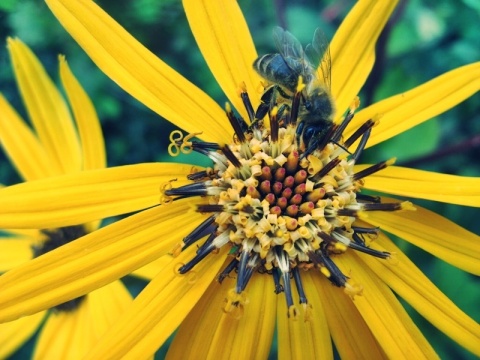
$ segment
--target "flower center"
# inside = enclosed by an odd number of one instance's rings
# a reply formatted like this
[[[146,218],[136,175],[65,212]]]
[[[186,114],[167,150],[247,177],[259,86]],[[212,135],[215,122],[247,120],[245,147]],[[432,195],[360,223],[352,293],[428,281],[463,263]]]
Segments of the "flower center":
[[[208,203],[197,205],[198,212],[212,214],[174,248],[173,255],[178,255],[183,249],[206,237],[205,241],[199,246],[195,257],[178,269],[181,274],[185,274],[210,253],[224,246],[229,246],[232,260],[218,276],[219,282],[236,271],[236,287],[228,292],[225,309],[229,312],[244,306],[245,300],[244,292],[254,272],[271,275],[275,292],[285,294],[289,315],[296,315],[292,292],[291,277],[299,295],[300,303],[306,308],[308,302],[301,280],[300,270],[317,269],[333,284],[344,289],[351,296],[361,293],[362,287],[351,282],[336,265],[332,257],[346,252],[348,248],[384,259],[390,258],[391,254],[368,248],[368,241],[376,237],[380,229],[356,226],[355,222],[363,212],[375,210],[393,211],[410,207],[409,203],[381,203],[379,198],[359,194],[366,176],[384,168],[393,161],[386,161],[359,172],[354,173],[354,165],[362,152],[375,121],[369,120],[348,139],[342,140],[342,134],[359,104],[358,100],[353,102],[342,124],[323,129],[322,137],[317,136],[313,146],[304,143],[299,131],[305,124],[295,112],[295,95],[287,111],[280,112],[276,105],[269,110],[268,123],[255,119],[247,94],[244,90],[241,94],[252,124],[249,128],[242,119],[236,117],[227,104],[226,114],[235,132],[235,140],[229,145],[191,141],[195,134],[183,138],[172,135],[171,153],[197,151],[209,157],[215,163],[213,168],[193,173],[188,176],[192,183],[175,189],[170,182],[162,189],[162,202],[167,203],[178,198],[200,196],[208,198]],[[359,144],[353,153],[348,150],[359,138]]]
[[[45,229],[40,231],[47,237],[41,244],[32,246],[33,257],[35,258],[40,256],[59,247],[79,238],[87,234],[86,233],[84,226],[79,225],[73,226],[52,229]],[[80,305],[84,299],[85,295],[79,297],[58,305],[57,305],[51,309],[57,312],[70,312],[76,310]]]

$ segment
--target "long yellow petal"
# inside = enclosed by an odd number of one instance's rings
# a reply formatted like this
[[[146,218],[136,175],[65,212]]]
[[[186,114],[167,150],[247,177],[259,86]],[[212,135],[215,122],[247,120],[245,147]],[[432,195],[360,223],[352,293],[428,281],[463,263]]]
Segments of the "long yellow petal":
[[[377,226],[386,231],[400,237],[439,258],[465,271],[478,275],[480,275],[480,237],[477,235],[466,230],[445,218],[435,213],[416,205],[416,211],[392,212],[370,212],[366,220],[372,225]],[[392,201],[384,198],[385,202]]]
[[[50,161],[55,162],[60,166],[64,173],[74,172],[80,170],[81,162],[80,148],[77,135],[68,109],[64,100],[38,59],[29,48],[18,39],[8,38],[8,47],[20,91],[33,124],[42,143],[50,157]]]
[[[179,186],[187,183],[185,176],[190,172],[191,166],[187,165],[166,163],[147,163],[104,169],[94,170],[34,181],[0,189],[0,196],[2,203],[0,210],[0,228],[43,228],[58,227],[84,223],[111,216],[135,211],[152,206],[158,205],[160,201],[160,186],[168,181],[179,178],[175,184]]]
[[[257,56],[254,44],[245,20],[237,2],[233,0],[224,1],[194,0],[184,0],[183,4],[191,29],[204,58],[217,81],[231,102],[244,119],[248,121],[247,113],[238,92],[239,84],[244,81],[255,109],[259,104],[259,97],[256,91],[260,83],[260,78],[253,69],[252,65]]]
[[[15,237],[17,238],[0,238],[0,272],[2,273],[22,264],[31,259],[33,256],[31,247],[33,243],[32,238],[24,237],[26,238]]]
[[[101,339],[104,333],[108,328],[128,307],[133,299],[123,284],[118,280],[87,295],[78,308],[67,312],[52,312],[48,318],[43,328],[36,345],[34,357],[40,359],[53,359],[57,358],[68,359],[76,359],[83,358],[88,351]]]
[[[172,250],[173,246],[189,233],[205,216],[192,210],[188,200],[181,200],[166,206],[161,206],[147,210],[105,227],[28,262],[0,276],[0,322],[9,321],[53,306],[89,292],[130,273]]]
[[[61,80],[64,87],[72,109],[77,126],[80,139],[83,156],[82,169],[87,170],[106,167],[106,160],[105,147],[100,123],[92,103],[90,99],[80,84],[71,71],[64,56],[60,56],[59,59]]]
[[[375,174],[368,176],[365,180],[365,188],[368,189],[391,194],[437,201],[454,204],[480,207],[480,178],[458,176],[400,167],[390,166]],[[356,173],[370,165],[357,165],[355,169]]]
[[[381,115],[379,124],[373,128],[366,147],[370,147],[405,131],[448,110],[479,91],[480,87],[480,61],[448,72],[409,91],[396,95],[374,104],[358,112],[346,130],[345,136],[348,136],[367,120],[377,115]]]
[[[150,280],[154,278],[168,263],[169,262],[169,258],[165,256],[162,257],[154,261],[149,263],[142,267],[134,271],[131,275],[137,276],[142,278],[145,279]]]
[[[10,158],[12,163],[16,168],[20,175],[26,180],[33,180],[61,174],[62,172],[59,166],[55,166],[55,163],[51,161],[49,156],[42,145],[37,138],[3,96],[0,93],[0,140],[4,149]]]
[[[277,298],[278,309],[277,316],[278,346],[278,359],[298,359],[302,358],[311,359],[333,359],[333,353],[328,325],[325,317],[325,313],[328,309],[329,303],[323,303],[315,288],[314,282],[319,278],[312,278],[310,273],[302,273],[301,277],[309,304],[312,308],[303,309],[299,305],[297,320],[289,316],[289,312],[283,294],[279,294]],[[298,294],[294,291],[294,302],[298,304]]]
[[[463,346],[480,357],[480,325],[464,313],[433,284],[394,244],[385,235],[380,234],[379,238],[371,244],[371,247],[378,250],[394,252],[398,263],[393,264],[384,260],[380,260],[364,254],[359,254],[360,258],[386,283],[401,297],[405,300],[423,316],[441,331]]]
[[[46,0],[47,4],[66,30],[74,37],[102,71],[134,97],[155,112],[188,132],[196,132],[203,131],[203,138],[208,140],[221,142],[231,137],[232,132],[225,117],[224,111],[209,97],[194,85],[159,59],[136,40],[122,27],[92,1],[86,0]]]
[[[346,256],[340,256],[335,258],[335,262],[341,269],[344,274],[349,274],[350,277],[363,286],[364,290],[362,296],[356,296],[353,302],[366,322],[388,358],[423,359],[433,359],[438,357],[433,349],[421,332],[416,326],[390,289],[372,271],[365,267],[355,253],[351,252]]]
[[[163,342],[168,338],[184,319],[198,301],[219,271],[220,267],[224,262],[224,250],[217,255],[208,256],[196,266],[193,273],[189,273],[184,276],[178,275],[174,269],[180,264],[185,262],[192,258],[195,252],[195,248],[191,247],[177,257],[172,259],[171,263],[159,274],[147,286],[134,301],[131,306],[105,334],[102,341],[86,356],[91,359],[121,358],[142,359],[152,355]]]
[[[168,351],[168,359],[191,358],[206,359],[210,358],[221,359],[266,359],[270,351],[275,325],[276,304],[271,279],[267,276],[258,276],[254,275],[247,287],[246,294],[248,301],[239,318],[224,312],[222,307],[229,290],[235,286],[236,280],[232,278],[226,278],[221,284],[213,282],[183,322]]]
[[[40,312],[31,316],[23,317],[15,321],[9,322],[4,324],[0,324],[0,358],[5,359],[23,345],[34,333],[40,325],[46,314],[45,312]]]
[[[385,359],[386,357],[383,351],[366,323],[355,306],[351,298],[341,289],[332,285],[323,274],[317,273],[312,274],[313,281],[313,285],[326,309],[324,313],[328,324],[331,335],[341,359],[368,359],[372,360],[377,359]]]
[[[373,66],[375,59],[375,47],[377,39],[398,1],[383,1],[367,0],[365,1],[358,1],[342,23],[331,42],[330,48],[332,60],[332,94],[335,99],[339,116],[344,112],[352,101],[358,94],[369,74]]]

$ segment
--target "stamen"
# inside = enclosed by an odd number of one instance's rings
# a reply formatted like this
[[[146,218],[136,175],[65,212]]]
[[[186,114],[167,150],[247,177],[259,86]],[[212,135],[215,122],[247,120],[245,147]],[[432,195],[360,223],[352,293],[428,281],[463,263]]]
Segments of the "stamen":
[[[182,244],[182,249],[186,248],[195,242],[209,234],[213,233],[218,226],[215,222],[215,215],[212,215],[209,217],[198,226],[189,234],[183,239]]]
[[[225,278],[235,269],[237,268],[239,261],[238,259],[234,258],[225,268],[219,275],[217,279],[218,283],[222,283]]]
[[[168,196],[182,196],[186,197],[199,196],[204,196],[208,194],[210,188],[206,184],[206,182],[197,182],[195,183],[186,185],[176,188],[168,189],[164,191],[164,194]]]
[[[409,208],[409,206],[399,202],[400,203],[386,203],[364,204],[359,204],[364,211],[395,211]]]
[[[208,169],[204,170],[192,173],[192,174],[187,175],[187,179],[193,181],[197,181],[204,180],[207,178],[212,178],[215,174],[215,173],[212,168],[206,168]]]
[[[354,174],[353,179],[355,181],[356,181],[370,175],[383,169],[394,164],[397,158],[393,158],[386,161],[381,162],[367,168],[359,172]]]
[[[220,248],[228,242],[228,234],[223,233],[213,239],[214,240],[205,244],[197,250],[197,253],[194,258],[179,268],[178,271],[180,274],[184,274],[190,270],[203,259],[214,250]]]
[[[357,162],[363,151],[366,145],[371,133],[371,129],[368,129],[363,135],[357,148],[352,156],[352,159],[356,162]]]
[[[332,170],[339,164],[340,164],[341,160],[340,158],[336,157],[323,167],[320,171],[310,178],[311,180],[312,181],[317,182],[319,181]]]
[[[343,146],[347,148],[351,146],[355,141],[367,131],[377,124],[379,120],[375,120],[369,119],[359,128],[344,142]]]
[[[241,82],[239,87],[240,89],[240,96],[241,98],[248,115],[250,123],[254,123],[255,112],[246,89],[246,85],[245,82]]]
[[[278,115],[278,108],[275,106],[272,110],[270,114],[270,123],[271,141],[275,144],[278,140],[278,131],[279,131],[277,115]]]
[[[229,145],[225,145],[221,147],[221,149],[223,153],[232,164],[234,166],[237,168],[241,168],[241,164],[234,154],[228,146]]]
[[[338,142],[343,132],[346,128],[353,118],[356,110],[359,106],[360,102],[358,95],[351,104],[348,112],[344,118],[342,122],[335,132],[332,137],[332,141],[334,142]]]
[[[218,213],[223,211],[224,210],[224,206],[222,205],[208,204],[201,204],[197,205],[197,211],[201,213],[207,213],[214,212]]]
[[[293,277],[295,281],[296,286],[299,297],[299,300],[300,304],[304,304],[308,303],[303,287],[298,267],[294,267],[292,270]]]
[[[381,202],[381,198],[378,196],[373,196],[357,193],[356,196],[357,200],[359,200],[362,202],[366,202],[379,203]]]
[[[297,121],[300,104],[301,94],[301,89],[300,92],[298,86],[293,98],[291,110],[290,115],[287,120],[287,125],[292,125],[296,124]]]
[[[236,136],[241,143],[245,142],[246,140],[240,121],[234,114],[232,110],[231,105],[227,102],[225,105],[225,110],[227,117],[230,122],[231,125],[234,130]]]

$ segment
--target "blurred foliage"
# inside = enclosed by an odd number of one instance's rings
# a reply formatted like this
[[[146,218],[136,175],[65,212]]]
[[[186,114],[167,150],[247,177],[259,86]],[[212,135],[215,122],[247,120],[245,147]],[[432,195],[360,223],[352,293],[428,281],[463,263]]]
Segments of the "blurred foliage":
[[[0,5],[0,39],[9,36],[19,37],[35,51],[53,78],[58,80],[57,53],[65,54],[72,69],[95,103],[105,133],[109,166],[154,161],[173,161],[166,152],[169,134],[175,127],[133,99],[99,71],[81,49],[62,28],[43,2],[36,0],[1,0]],[[480,59],[480,38],[477,33],[480,20],[480,2],[476,0],[404,0],[392,18],[378,49],[375,68],[360,95],[362,106],[409,89],[445,72]],[[480,102],[478,94],[438,117],[365,152],[363,162],[375,162],[396,156],[399,163],[422,169],[466,176],[480,176],[480,150],[478,137],[480,133]],[[180,2],[175,0],[98,0],[98,4],[155,54],[223,105],[226,99],[207,67],[194,41]],[[287,28],[304,44],[310,41],[315,28],[320,27],[329,39],[353,4],[354,0],[321,1],[307,0],[296,1],[276,0],[239,0],[259,53],[274,51],[270,30],[277,25]],[[399,240],[399,244],[433,281],[464,310],[476,319],[480,321],[478,279],[448,265],[415,247]],[[415,203],[440,213],[470,230],[479,234],[478,209],[412,199]],[[443,358],[473,358],[469,354],[452,342],[418,315],[412,315]],[[27,118],[17,90],[6,49],[0,51],[0,90],[21,114]],[[2,152],[0,156],[0,182],[12,185],[20,180]],[[177,161],[198,163],[200,160],[189,157],[173,159]]]

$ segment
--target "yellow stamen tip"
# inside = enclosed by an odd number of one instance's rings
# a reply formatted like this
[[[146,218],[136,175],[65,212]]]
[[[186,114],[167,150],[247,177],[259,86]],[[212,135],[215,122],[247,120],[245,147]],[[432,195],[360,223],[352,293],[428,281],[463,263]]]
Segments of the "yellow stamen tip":
[[[303,81],[303,77],[301,76],[299,76],[298,82],[296,90],[297,92],[301,92],[305,87],[305,85]]]
[[[378,125],[378,124],[380,120],[383,116],[383,114],[377,114],[372,117],[372,121],[374,122],[374,126]]]
[[[356,110],[360,105],[360,98],[357,96],[356,96],[350,105],[350,111],[355,112]]]
[[[276,106],[275,105],[271,111],[271,116],[273,117],[277,116],[278,112],[278,107]]]
[[[331,274],[331,272],[325,267],[321,267],[320,270],[321,273],[328,278],[330,278]]]
[[[359,295],[357,296],[361,296],[363,291],[363,286],[354,282],[352,279],[349,279],[345,285],[344,292],[352,298],[352,300],[354,300],[354,296]]]
[[[405,201],[401,203],[401,210],[416,211],[416,209],[410,201]]]

